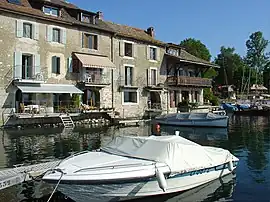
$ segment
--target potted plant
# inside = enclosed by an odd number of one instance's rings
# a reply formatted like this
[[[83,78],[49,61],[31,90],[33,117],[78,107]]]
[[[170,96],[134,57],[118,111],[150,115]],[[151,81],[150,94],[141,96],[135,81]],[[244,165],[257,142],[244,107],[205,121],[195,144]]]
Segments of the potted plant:
[[[189,102],[188,100],[183,100],[183,101],[178,103],[177,107],[177,111],[184,112],[189,112],[190,111],[190,107]]]

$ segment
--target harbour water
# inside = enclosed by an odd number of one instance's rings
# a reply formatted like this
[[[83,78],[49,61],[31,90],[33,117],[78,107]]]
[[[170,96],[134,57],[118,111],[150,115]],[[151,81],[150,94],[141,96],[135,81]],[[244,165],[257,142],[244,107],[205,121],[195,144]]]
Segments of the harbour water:
[[[196,201],[261,201],[270,202],[270,118],[266,117],[246,117],[235,116],[231,117],[228,129],[192,128],[161,127],[160,135],[174,135],[176,130],[180,131],[180,135],[200,144],[221,147],[229,150],[241,160],[234,176],[228,176],[221,180],[217,180],[211,183],[186,192],[181,194],[175,194],[167,196],[150,198],[150,200],[169,202],[185,201],[189,202]],[[0,168],[11,167],[16,164],[30,164],[64,158],[75,152],[85,150],[96,149],[110,141],[113,136],[118,134],[137,135],[148,135],[153,133],[151,124],[146,124],[139,127],[118,128],[114,127],[102,128],[78,128],[73,131],[59,128],[45,129],[31,129],[23,130],[3,131],[0,137]],[[54,188],[44,183],[37,179],[37,180],[25,183],[0,191],[0,201],[13,202],[23,202],[30,201],[41,202],[45,201]],[[74,202],[58,192],[54,195],[53,202]],[[149,199],[137,200],[138,201],[149,201]]]

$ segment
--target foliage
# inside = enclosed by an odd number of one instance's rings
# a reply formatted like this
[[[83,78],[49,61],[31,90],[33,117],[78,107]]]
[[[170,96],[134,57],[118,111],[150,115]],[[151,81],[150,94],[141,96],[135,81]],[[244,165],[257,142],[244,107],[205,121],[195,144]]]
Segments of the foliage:
[[[182,41],[181,40],[180,46],[181,46],[189,53],[199,58],[203,59],[207,61],[210,61],[211,57],[210,51],[207,48],[200,40],[197,40],[193,38],[188,38]]]
[[[206,88],[205,90],[204,88],[204,98],[205,100],[209,100],[210,103],[214,106],[216,106],[220,104],[220,102],[217,96],[214,95],[210,88]]]
[[[242,86],[242,81],[243,73],[245,77],[248,77],[249,71],[244,61],[239,54],[235,53],[235,48],[231,47],[227,47],[222,46],[220,50],[220,52],[215,59],[215,63],[219,65],[221,67],[218,71],[218,75],[215,80],[216,84],[221,85],[234,85],[237,89],[241,90]]]
[[[246,57],[246,61],[249,66],[256,69],[259,72],[263,72],[265,68],[269,67],[269,57],[266,53],[267,46],[269,45],[269,41],[264,38],[262,32],[260,32],[259,31],[251,34],[249,38],[246,42],[247,52]]]
[[[80,95],[77,94],[73,94],[72,97],[72,102],[75,108],[76,107],[80,107],[81,98]]]
[[[218,73],[214,68],[210,68],[201,76],[204,78],[214,79],[218,74]]]

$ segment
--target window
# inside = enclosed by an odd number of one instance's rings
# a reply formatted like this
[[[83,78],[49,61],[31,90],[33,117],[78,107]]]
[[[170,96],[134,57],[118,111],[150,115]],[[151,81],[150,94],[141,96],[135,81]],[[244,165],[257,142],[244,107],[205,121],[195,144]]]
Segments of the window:
[[[125,42],[124,45],[124,56],[133,57],[133,52],[132,47],[133,49],[133,45],[134,44],[130,43]]]
[[[168,50],[167,48],[167,53],[171,54],[172,55],[179,56],[179,52],[178,49],[169,48]]]
[[[153,47],[150,47],[150,60],[157,60],[157,48]]]
[[[150,69],[150,85],[157,85],[157,69]]]
[[[97,35],[88,34],[84,34],[83,37],[83,48],[85,48],[97,50],[98,48]]]
[[[125,66],[125,85],[130,86],[131,86],[133,82],[133,78],[132,80],[133,76],[133,67],[127,66]]]
[[[60,9],[51,7],[45,6],[43,8],[43,12],[48,15],[57,16],[59,16],[59,10]]]
[[[55,42],[60,43],[61,42],[60,35],[60,29],[57,28],[53,28],[52,31],[52,41]]]
[[[25,79],[32,79],[34,76],[33,58],[33,55],[22,55],[22,77],[20,78]]]
[[[89,15],[83,14],[81,14],[81,21],[87,23],[94,24],[94,17]]]
[[[28,23],[23,23],[23,37],[32,39],[33,37],[33,29],[32,24]]]
[[[124,93],[124,103],[138,103],[138,101],[137,97],[138,95],[137,91],[128,90],[124,90],[123,95]]]
[[[52,73],[59,74],[60,74],[60,57],[54,56],[52,58]]]

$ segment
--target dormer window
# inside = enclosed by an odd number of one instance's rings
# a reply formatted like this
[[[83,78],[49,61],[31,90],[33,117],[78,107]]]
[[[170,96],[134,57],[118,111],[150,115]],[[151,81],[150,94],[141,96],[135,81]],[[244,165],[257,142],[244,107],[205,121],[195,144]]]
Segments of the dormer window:
[[[43,7],[43,12],[47,15],[55,16],[58,17],[59,15],[59,9],[57,8],[46,6]]]
[[[179,56],[179,50],[178,49],[168,48],[167,51],[168,54],[172,55]]]
[[[90,23],[91,24],[95,24],[94,21],[94,17],[93,16],[81,13],[81,22]]]

